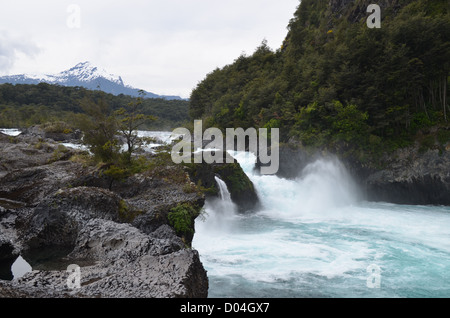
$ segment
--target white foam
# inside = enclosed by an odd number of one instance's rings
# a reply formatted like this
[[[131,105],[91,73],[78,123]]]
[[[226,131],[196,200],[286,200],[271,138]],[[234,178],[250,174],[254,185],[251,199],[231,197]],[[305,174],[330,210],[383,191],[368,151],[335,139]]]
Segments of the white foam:
[[[4,134],[11,136],[17,136],[21,134],[22,132],[18,129],[0,129],[0,133],[1,132]]]
[[[13,264],[11,268],[11,270],[13,274],[14,279],[18,279],[22,277],[26,274],[32,271],[32,268],[30,264],[20,256],[19,256]]]
[[[439,295],[450,291],[448,266],[450,266],[450,207],[403,206],[383,203],[369,203],[362,201],[357,189],[343,165],[337,159],[321,159],[306,167],[297,180],[288,180],[273,176],[261,176],[253,172],[255,156],[232,152],[254,184],[262,203],[261,211],[250,215],[229,214],[224,216],[219,206],[208,200],[206,207],[208,215],[206,222],[196,222],[197,230],[192,244],[200,253],[201,259],[211,277],[241,277],[240,283],[263,287],[258,283],[287,284],[285,288],[294,288],[294,292],[315,290],[329,296],[345,297],[351,295],[366,295],[380,297]],[[382,268],[384,290],[374,291],[367,288],[368,266],[374,264]]]

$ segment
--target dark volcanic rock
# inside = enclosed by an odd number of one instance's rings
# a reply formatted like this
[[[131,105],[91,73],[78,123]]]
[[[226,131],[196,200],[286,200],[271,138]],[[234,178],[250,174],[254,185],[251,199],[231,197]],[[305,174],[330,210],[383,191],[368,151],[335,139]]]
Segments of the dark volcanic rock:
[[[0,234],[0,279],[12,279],[13,277],[11,270],[12,265],[18,256],[17,252],[15,248],[11,242],[4,234]]]
[[[27,135],[21,135],[14,137],[5,135],[0,133],[0,178],[10,172],[22,169],[41,166],[62,160],[66,160],[79,151],[64,147],[64,146],[51,141],[42,140],[38,137]]]
[[[49,163],[46,149],[32,146],[37,152],[27,154],[23,150],[28,148],[27,140],[35,142],[34,138],[27,136],[16,139],[0,138],[0,148],[8,150],[11,157],[25,162],[4,164],[9,159],[1,158],[0,163],[5,168],[0,175],[0,297],[56,297],[141,297],[150,298],[183,297],[208,297],[208,279],[197,252],[187,247],[193,238],[187,238],[174,230],[168,216],[172,209],[181,204],[187,204],[199,210],[204,204],[205,198],[196,191],[184,191],[191,181],[187,175],[185,183],[175,183],[145,175],[136,175],[112,185],[97,169],[59,158],[54,163]],[[8,282],[1,279],[12,279],[11,266],[19,254],[34,268],[22,278]],[[81,288],[70,289],[67,280],[70,274],[67,270],[68,264],[79,264],[81,273]],[[55,144],[49,142],[48,149],[57,149]],[[35,155],[38,159],[34,160],[26,157]]]
[[[0,282],[0,296],[5,297],[50,298],[96,298],[100,297],[109,298],[206,298],[208,288],[207,277],[196,251],[184,249],[167,255],[158,256],[146,255],[132,262],[120,259],[112,263],[85,267],[81,268],[81,288],[72,290],[68,288],[67,283],[70,274],[65,271],[35,271],[16,281],[10,282]]]
[[[22,278],[9,283],[0,281],[0,295],[19,295],[23,297],[193,297],[206,297],[208,290],[208,280],[196,250],[186,249],[185,244],[170,225],[164,224],[148,235],[129,223],[121,223],[120,204],[122,199],[116,194],[105,189],[83,187],[59,191],[43,200],[37,207],[22,220],[18,222],[22,249],[21,253],[34,268],[42,262],[41,251],[67,251],[56,256],[67,264],[88,264],[81,267],[82,279],[81,288],[71,291],[65,283],[69,274],[64,270],[45,270],[33,271]],[[45,292],[49,285],[53,287],[50,293]]]
[[[387,163],[386,168],[375,172],[366,179],[367,192],[370,200],[391,202],[401,204],[444,205],[450,205],[450,151],[445,151],[440,154],[439,150],[430,150],[422,154],[411,148],[397,151],[395,155],[386,159]]]
[[[71,141],[80,140],[82,137],[82,133],[80,130],[72,131],[71,130],[66,133],[62,132],[51,132],[47,131],[38,125],[39,126],[33,126],[26,129],[22,132],[23,135],[27,135],[41,138],[46,139],[51,139],[55,141]]]
[[[68,161],[60,161],[52,164],[15,170],[12,171],[0,178],[0,197],[29,205],[34,205],[40,202],[47,196],[69,185],[77,180],[80,173],[85,173],[86,171],[81,165]]]
[[[23,225],[21,229],[22,235],[22,240],[29,249],[41,249],[49,246],[54,247],[73,247],[79,231],[85,224],[88,220],[100,218],[107,220],[119,220],[119,206],[120,198],[113,193],[103,189],[95,188],[73,188],[75,189],[60,190],[42,200],[36,207],[33,212],[26,220],[22,221]]]
[[[215,176],[219,176],[226,184],[231,196],[231,198],[238,207],[241,212],[245,212],[255,210],[260,204],[259,198],[253,184],[237,162],[233,158],[227,160],[235,162],[226,164],[228,153],[224,152],[224,163],[217,163],[209,164],[205,163],[197,164],[192,164],[189,169],[189,174],[193,180],[194,183],[198,184],[200,183],[202,187],[209,189],[217,189],[211,194],[218,195],[218,186],[215,180]]]

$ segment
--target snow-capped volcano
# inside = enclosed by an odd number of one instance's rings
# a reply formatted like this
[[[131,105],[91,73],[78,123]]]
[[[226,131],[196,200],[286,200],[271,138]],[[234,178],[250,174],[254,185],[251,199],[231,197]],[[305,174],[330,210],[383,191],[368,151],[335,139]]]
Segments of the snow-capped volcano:
[[[121,77],[110,74],[105,70],[97,67],[88,62],[82,62],[69,69],[53,75],[13,75],[0,77],[0,84],[6,83],[17,84],[37,84],[42,82],[50,84],[56,84],[64,86],[78,86],[93,90],[101,90],[116,95],[122,94],[126,95],[137,96],[139,95],[139,90],[130,86],[125,85]],[[155,94],[150,92],[146,92],[146,98],[153,98],[176,99],[182,99],[177,96],[164,96]]]
[[[80,81],[89,82],[94,81],[100,78],[106,79],[110,81],[118,84],[123,86],[124,84],[121,77],[110,74],[103,69],[98,69],[100,68],[94,66],[89,62],[83,62],[85,63],[80,63],[68,70],[64,71],[60,73],[56,76],[60,81],[70,81],[71,79],[75,79]]]

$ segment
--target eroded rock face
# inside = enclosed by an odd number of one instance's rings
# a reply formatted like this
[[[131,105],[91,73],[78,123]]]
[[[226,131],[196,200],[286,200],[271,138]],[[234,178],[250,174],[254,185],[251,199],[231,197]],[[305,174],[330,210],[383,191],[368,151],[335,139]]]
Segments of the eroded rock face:
[[[12,279],[10,270],[12,262],[21,254],[35,269],[21,278],[10,281],[0,280],[0,297],[135,297],[156,298],[189,297],[208,297],[208,279],[197,252],[187,247],[191,243],[177,233],[167,218],[172,209],[180,204],[190,204],[199,209],[204,205],[204,197],[196,192],[185,193],[183,184],[177,184],[143,175],[137,175],[115,185],[109,191],[109,185],[94,168],[88,168],[62,158],[49,162],[46,150],[33,148],[42,154],[42,160],[27,159],[22,163],[8,166],[0,177],[0,266],[7,270],[1,279]],[[20,137],[11,147],[11,138],[0,139],[0,148],[8,150],[13,158],[21,158],[24,149],[29,147],[25,137]],[[80,288],[71,289],[67,283],[70,273],[66,271],[69,264],[79,264],[81,276]],[[57,149],[57,145],[49,144],[50,149]]]
[[[440,154],[439,150],[430,150],[422,154],[412,149],[406,149],[398,151],[395,155],[388,159],[386,167],[370,175],[366,180],[367,193],[370,199],[376,201],[384,201],[401,204],[446,205],[450,205],[450,151],[445,151]]]
[[[14,246],[5,234],[0,234],[0,279],[12,279],[13,277],[11,270],[12,265],[18,256],[17,251],[16,252]]]
[[[44,198],[34,209],[32,213],[24,218],[19,217],[20,223],[21,239],[29,249],[38,249],[51,246],[54,247],[69,247],[74,245],[79,233],[88,221],[93,219],[112,220],[118,221],[119,215],[119,203],[121,199],[115,194],[104,189],[96,188],[81,187],[72,189],[60,190]]]
[[[209,164],[205,163],[197,164],[193,164],[190,166],[189,173],[195,184],[200,183],[203,187],[213,189],[215,188],[217,193],[218,186],[216,185],[215,176],[219,176],[226,184],[232,199],[238,207],[240,212],[244,213],[250,211],[256,210],[260,205],[260,201],[256,190],[252,182],[245,173],[240,166],[228,153],[224,152],[223,154],[224,158],[223,163],[217,163]],[[235,162],[233,163],[226,163],[228,162]]]
[[[91,265],[81,267],[81,288],[70,289],[67,283],[70,274],[65,270],[55,271],[35,271],[16,281],[0,283],[0,295],[10,294],[28,297],[62,297],[157,298],[191,297],[200,298],[207,297],[208,285],[208,279],[196,251],[184,248],[183,244],[170,227],[160,230],[166,232],[163,238],[158,238],[158,234],[152,235],[146,235],[130,225],[97,219],[89,221],[80,232],[74,249],[67,257],[67,264],[80,262]]]

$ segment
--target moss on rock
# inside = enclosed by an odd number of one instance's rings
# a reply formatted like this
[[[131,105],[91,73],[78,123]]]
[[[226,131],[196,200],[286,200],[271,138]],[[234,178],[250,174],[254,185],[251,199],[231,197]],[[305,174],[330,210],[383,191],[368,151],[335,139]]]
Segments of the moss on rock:
[[[240,212],[244,212],[255,209],[259,203],[259,199],[254,186],[239,164],[235,160],[234,163],[220,163],[208,164],[204,163],[198,164],[189,164],[185,166],[192,180],[196,183],[200,185],[206,195],[217,196],[218,194],[215,176],[219,176],[226,184],[230,193],[232,200],[238,205]]]

